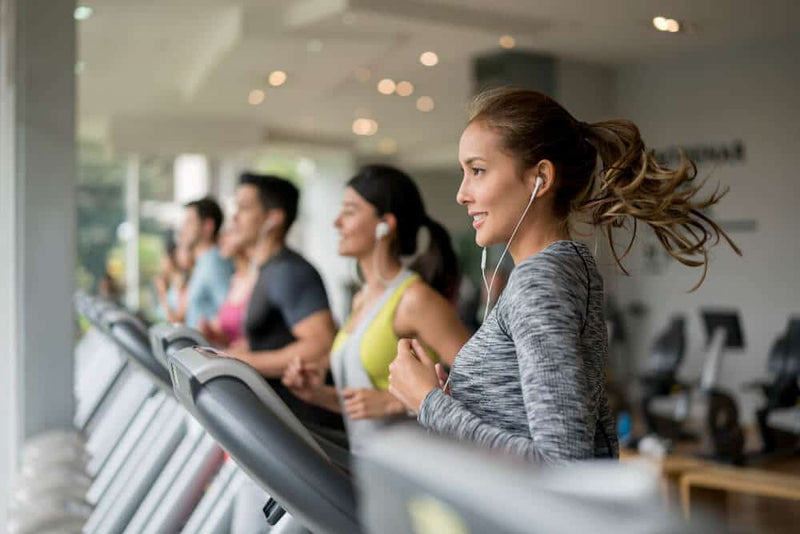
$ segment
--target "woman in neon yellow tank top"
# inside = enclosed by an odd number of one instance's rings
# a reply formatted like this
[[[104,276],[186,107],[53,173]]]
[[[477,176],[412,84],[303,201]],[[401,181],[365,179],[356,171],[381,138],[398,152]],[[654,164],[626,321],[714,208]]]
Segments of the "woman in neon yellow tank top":
[[[344,414],[352,451],[357,453],[376,431],[396,418],[405,417],[406,409],[388,390],[389,366],[396,355],[398,339],[406,337],[418,338],[449,365],[468,336],[450,301],[456,292],[458,276],[455,256],[446,230],[426,215],[421,196],[415,184],[405,173],[388,166],[372,165],[363,168],[348,184],[343,196],[341,213],[334,223],[340,235],[339,254],[355,258],[364,279],[364,285],[354,298],[350,316],[335,339],[329,364],[337,387],[324,386],[322,378],[325,369],[296,361],[285,373],[284,382],[300,399]],[[417,251],[418,235],[423,227],[429,235],[427,250]]]

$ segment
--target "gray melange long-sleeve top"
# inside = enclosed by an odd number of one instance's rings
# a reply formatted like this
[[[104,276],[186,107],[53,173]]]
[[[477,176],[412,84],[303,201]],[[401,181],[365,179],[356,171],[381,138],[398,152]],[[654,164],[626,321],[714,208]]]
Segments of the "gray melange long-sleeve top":
[[[550,463],[618,456],[618,444],[614,419],[608,405],[604,384],[604,369],[607,359],[607,344],[603,305],[603,283],[592,255],[585,245],[570,241],[558,241],[516,266],[500,299],[481,327],[459,352],[450,373],[451,397],[437,388],[427,395],[418,414],[418,421],[429,429],[543,463]]]

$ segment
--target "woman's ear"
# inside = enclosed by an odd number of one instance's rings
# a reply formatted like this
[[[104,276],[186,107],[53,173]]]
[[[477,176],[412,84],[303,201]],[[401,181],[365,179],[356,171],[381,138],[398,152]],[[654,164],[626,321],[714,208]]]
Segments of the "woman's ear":
[[[397,228],[397,219],[395,215],[391,213],[387,213],[381,218],[389,225],[390,233],[396,232]]]
[[[542,180],[538,188],[537,198],[544,196],[553,189],[555,177],[555,167],[551,161],[544,159],[534,166],[530,168],[525,172],[524,179],[531,195],[536,187],[537,179]]]

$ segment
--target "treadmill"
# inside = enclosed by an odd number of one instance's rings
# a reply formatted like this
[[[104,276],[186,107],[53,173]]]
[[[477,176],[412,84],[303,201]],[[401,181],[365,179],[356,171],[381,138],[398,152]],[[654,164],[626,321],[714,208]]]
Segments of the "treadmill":
[[[79,291],[74,298],[76,310],[89,320],[96,335],[101,336],[97,350],[107,352],[100,357],[100,362],[105,366],[105,361],[112,360],[112,367],[121,358],[117,376],[112,376],[111,382],[99,386],[94,399],[89,400],[90,405],[76,415],[75,424],[86,436],[86,449],[90,457],[87,467],[88,474],[96,479],[108,479],[115,468],[107,467],[113,454],[119,456],[118,447],[136,420],[138,414],[156,390],[152,382],[128,364],[126,352],[117,342],[111,334],[108,322],[104,320],[104,315],[121,309],[106,299],[93,297]]]
[[[88,533],[119,533],[123,532],[158,477],[189,430],[186,415],[171,395],[171,385],[167,371],[153,358],[148,334],[145,324],[124,309],[117,308],[104,311],[100,319],[104,330],[125,353],[129,361],[138,372],[132,375],[131,382],[146,382],[143,388],[148,394],[141,406],[120,406],[135,413],[129,425],[124,425],[123,433],[99,472],[88,494],[89,501],[96,506],[84,529]]]
[[[616,534],[648,534],[725,532],[706,518],[692,518],[692,524],[685,522],[677,510],[666,510],[661,502],[658,476],[645,468],[605,461],[577,463],[561,467],[540,467],[428,433],[416,427],[394,427],[376,439],[364,453],[356,458],[361,515],[365,532],[376,534],[432,534],[445,533],[462,534],[490,532],[496,534],[571,534],[577,532],[612,532]]]
[[[221,504],[217,498],[211,498],[215,493],[204,491],[206,486],[214,482],[225,460],[223,451],[192,417],[181,408],[181,416],[176,424],[184,427],[183,435],[173,454],[162,470],[128,524],[124,532],[132,534],[140,532],[176,532],[188,521],[197,508],[209,507],[209,514],[215,507],[222,506],[222,515],[233,506],[233,498]],[[149,337],[154,359],[166,373],[167,354],[191,346],[209,344],[200,333],[184,326],[162,323],[149,328]],[[200,507],[200,502],[208,497],[212,501]],[[223,488],[228,487],[225,481]]]
[[[287,511],[294,521],[316,534],[359,534],[362,530],[357,516],[355,493],[352,480],[346,469],[334,460],[321,444],[281,400],[261,375],[247,365],[210,348],[192,347],[168,355],[172,380],[177,397],[247,474],[272,497],[265,508],[268,523],[275,525]]]

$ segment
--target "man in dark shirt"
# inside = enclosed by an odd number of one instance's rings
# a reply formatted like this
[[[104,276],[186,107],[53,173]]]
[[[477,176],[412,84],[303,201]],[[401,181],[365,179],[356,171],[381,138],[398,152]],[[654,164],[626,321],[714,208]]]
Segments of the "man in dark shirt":
[[[258,267],[258,276],[250,299],[244,326],[246,341],[230,348],[229,354],[247,363],[262,374],[281,397],[299,417],[309,422],[329,424],[331,416],[319,409],[306,404],[295,397],[281,384],[281,378],[288,365],[297,358],[310,362],[326,364],[335,334],[335,328],[322,279],[314,267],[301,256],[286,246],[285,237],[296,216],[299,192],[293,184],[278,177],[246,173],[241,176],[236,198],[237,210],[234,216],[234,230],[251,250],[253,263]]]

